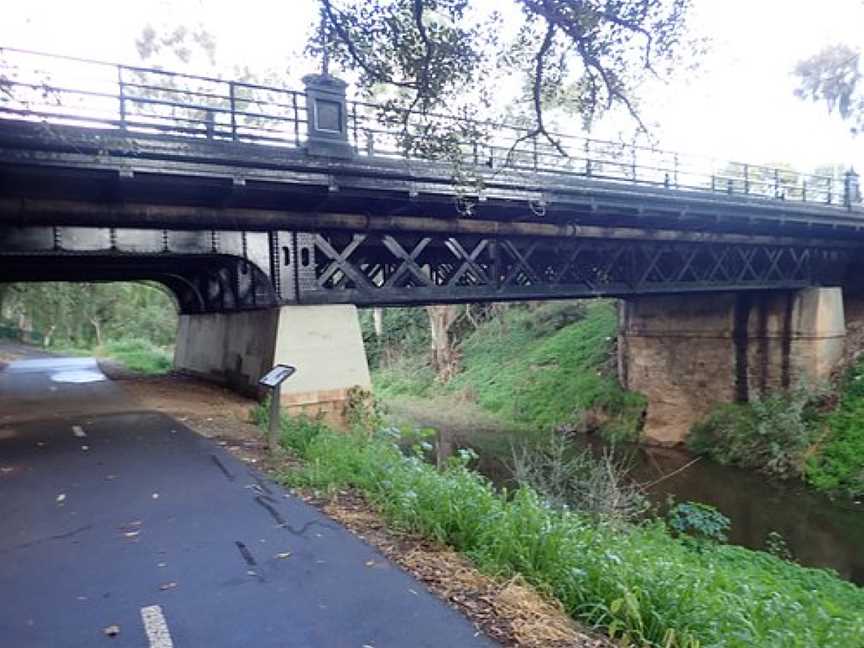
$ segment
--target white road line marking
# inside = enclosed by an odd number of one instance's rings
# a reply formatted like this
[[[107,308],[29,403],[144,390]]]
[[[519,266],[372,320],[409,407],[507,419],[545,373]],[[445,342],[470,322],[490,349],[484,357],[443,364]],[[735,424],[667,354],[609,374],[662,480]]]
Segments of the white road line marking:
[[[78,425],[73,425],[72,428],[73,434],[77,437],[82,438],[87,436],[82,427]]]
[[[141,616],[150,645],[150,648],[173,648],[173,644],[168,627],[160,606],[158,604],[141,608]]]

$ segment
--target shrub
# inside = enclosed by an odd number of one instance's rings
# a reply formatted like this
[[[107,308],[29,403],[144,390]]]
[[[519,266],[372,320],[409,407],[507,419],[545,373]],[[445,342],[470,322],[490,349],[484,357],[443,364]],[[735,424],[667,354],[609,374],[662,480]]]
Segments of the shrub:
[[[610,449],[605,449],[599,457],[595,457],[590,449],[574,452],[564,436],[553,434],[545,439],[531,443],[523,443],[512,448],[512,472],[518,484],[532,488],[536,491],[553,507],[569,509],[606,523],[619,524],[634,521],[648,510],[648,500],[636,484],[629,479],[627,466]]]
[[[841,386],[839,405],[826,417],[827,437],[820,445],[819,452],[814,454],[807,463],[806,472],[807,480],[821,490],[837,492],[851,496],[864,496],[864,359],[849,370]]]
[[[721,463],[760,469],[772,475],[783,479],[799,477],[803,474],[806,456],[818,433],[818,417],[813,406],[817,398],[803,387],[792,391],[775,393],[748,403],[724,404],[715,407],[706,420],[694,426],[687,440],[688,447],[695,453],[707,455]]]
[[[667,520],[670,527],[680,535],[690,535],[698,540],[718,542],[727,542],[727,533],[730,527],[730,520],[713,506],[695,502],[684,502],[675,505],[667,512]]]
[[[770,554],[787,561],[794,561],[795,557],[782,534],[776,531],[770,531],[765,540],[765,550]]]

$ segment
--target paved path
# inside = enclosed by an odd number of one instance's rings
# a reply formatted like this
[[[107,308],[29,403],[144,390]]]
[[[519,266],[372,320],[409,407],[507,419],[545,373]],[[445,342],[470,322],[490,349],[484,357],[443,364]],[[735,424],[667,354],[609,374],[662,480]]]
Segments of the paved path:
[[[286,647],[297,648],[492,647],[463,617],[426,592],[424,587],[334,522],[287,493],[214,444],[166,416],[154,413],[51,416],[53,403],[113,397],[111,382],[56,382],[75,378],[68,371],[98,371],[94,364],[41,361],[11,363],[0,375],[0,392],[6,396],[26,386],[30,403],[36,390],[42,393],[46,420],[0,423],[0,643],[5,648],[124,646],[193,648]],[[120,631],[112,638],[103,631],[113,625]]]

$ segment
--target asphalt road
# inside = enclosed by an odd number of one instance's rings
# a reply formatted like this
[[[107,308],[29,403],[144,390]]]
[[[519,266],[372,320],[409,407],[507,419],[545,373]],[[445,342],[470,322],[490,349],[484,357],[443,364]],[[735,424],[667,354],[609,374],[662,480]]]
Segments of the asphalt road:
[[[44,420],[16,423],[11,416],[0,418],[0,647],[13,648],[120,646],[162,648],[308,647],[313,648],[492,647],[464,618],[428,593],[423,586],[340,526],[270,482],[218,446],[157,412],[87,415],[88,408],[117,395],[111,382],[101,379],[95,362],[42,359],[10,363],[0,374],[0,410],[20,397],[44,411]],[[67,413],[78,402],[80,414]]]

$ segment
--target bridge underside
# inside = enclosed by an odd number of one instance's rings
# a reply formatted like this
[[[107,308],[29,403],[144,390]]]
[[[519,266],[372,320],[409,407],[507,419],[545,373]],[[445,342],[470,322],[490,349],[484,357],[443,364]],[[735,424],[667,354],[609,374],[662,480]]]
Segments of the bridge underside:
[[[165,284],[176,296],[182,314],[176,366],[248,390],[274,361],[298,364],[300,370],[282,396],[300,409],[329,402],[335,412],[350,399],[351,387],[370,385],[354,306],[395,305],[614,296],[630,302],[621,345],[624,383],[649,395],[646,435],[666,444],[680,441],[690,423],[665,420],[662,407],[673,393],[700,405],[741,397],[734,389],[747,381],[759,387],[778,376],[789,385],[795,376],[820,376],[832,366],[842,345],[842,327],[811,326],[812,315],[839,301],[797,289],[855,284],[864,237],[864,222],[858,209],[617,183],[569,175],[545,176],[491,168],[482,178],[483,189],[465,201],[449,170],[433,163],[376,159],[332,160],[285,149],[26,123],[0,123],[0,282],[154,280]],[[676,298],[667,295],[709,293],[706,297]],[[734,366],[713,361],[735,356]]]
[[[301,304],[392,305],[782,289],[843,284],[864,240],[864,225],[857,212],[817,205],[784,205],[782,201],[606,182],[569,175],[543,177],[514,170],[487,169],[482,191],[466,198],[447,167],[431,162],[371,158],[340,161],[313,156],[301,150],[67,126],[0,121],[0,281],[151,279],[169,286],[184,313],[229,312]]]
[[[787,289],[842,283],[850,258],[848,250],[814,246],[703,242],[451,234],[327,231],[317,232],[142,229],[32,226],[28,227],[0,227],[0,276],[5,281],[57,281],[156,280],[171,288],[183,313],[226,312],[298,304],[392,305],[636,295],[693,292]]]

